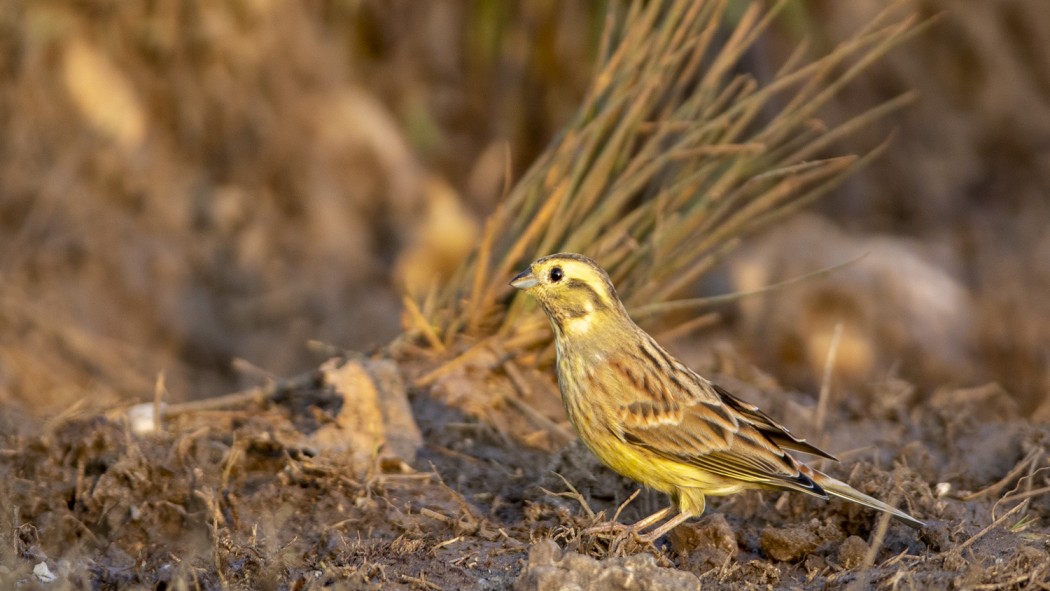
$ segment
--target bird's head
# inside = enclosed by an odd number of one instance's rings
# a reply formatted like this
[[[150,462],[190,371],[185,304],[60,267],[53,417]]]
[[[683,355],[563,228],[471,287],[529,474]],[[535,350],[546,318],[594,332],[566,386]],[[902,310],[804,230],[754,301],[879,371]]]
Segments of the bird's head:
[[[510,285],[531,295],[539,301],[558,333],[580,334],[588,332],[596,325],[595,319],[608,315],[627,315],[606,272],[594,261],[581,255],[572,253],[562,253],[539,258],[511,281]]]

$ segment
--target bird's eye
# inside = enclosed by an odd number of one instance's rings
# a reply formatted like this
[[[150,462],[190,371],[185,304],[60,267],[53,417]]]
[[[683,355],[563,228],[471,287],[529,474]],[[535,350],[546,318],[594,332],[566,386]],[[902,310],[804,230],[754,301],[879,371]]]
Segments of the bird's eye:
[[[563,271],[561,267],[555,267],[550,270],[549,276],[551,283],[557,283],[562,279],[564,275]]]

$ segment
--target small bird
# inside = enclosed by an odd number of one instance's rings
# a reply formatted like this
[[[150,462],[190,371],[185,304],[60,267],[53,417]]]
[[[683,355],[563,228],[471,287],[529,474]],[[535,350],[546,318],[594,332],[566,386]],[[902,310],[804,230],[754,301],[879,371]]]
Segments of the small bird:
[[[807,465],[786,453],[790,450],[833,460],[837,458],[797,437],[754,406],[733,396],[675,359],[629,317],[606,272],[594,261],[580,254],[564,253],[539,258],[509,283],[538,299],[554,330],[558,380],[565,409],[581,440],[604,464],[625,477],[672,496],[673,504],[625,529],[644,542],[653,542],[687,519],[703,514],[706,495],[725,496],[748,489],[773,489],[797,491],[825,499],[830,495],[886,512],[916,529],[926,524]],[[666,522],[643,535],[643,531],[666,518]]]

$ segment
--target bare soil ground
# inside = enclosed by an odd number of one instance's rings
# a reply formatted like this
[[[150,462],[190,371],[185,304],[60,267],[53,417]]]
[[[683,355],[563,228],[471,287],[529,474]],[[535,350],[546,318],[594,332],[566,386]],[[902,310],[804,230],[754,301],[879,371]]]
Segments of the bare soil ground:
[[[349,454],[312,447],[308,438],[341,403],[318,384],[239,409],[190,413],[168,420],[160,432],[136,436],[115,412],[58,420],[41,433],[18,435],[17,417],[6,416],[0,471],[3,529],[12,535],[0,548],[0,584],[10,588],[288,588],[521,589],[602,588],[644,589],[737,588],[1040,588],[1050,582],[1044,488],[1050,429],[1019,417],[1007,395],[997,387],[932,392],[922,404],[903,403],[881,416],[874,406],[853,400],[834,403],[821,441],[842,457],[842,464],[823,467],[863,491],[898,504],[929,523],[917,531],[845,502],[822,502],[797,495],[749,493],[711,501],[707,515],[681,526],[654,547],[630,547],[626,557],[608,555],[608,539],[582,531],[610,517],[636,488],[599,465],[578,443],[564,444],[538,414],[565,428],[555,388],[544,374],[527,372],[526,396],[509,405],[504,397],[516,395],[505,377],[470,371],[458,375],[459,385],[411,389],[411,408],[425,439],[412,466],[378,457],[369,465],[354,464]],[[715,377],[804,433],[816,404],[811,396],[764,389],[716,372]],[[644,494],[624,508],[619,519],[630,522],[661,506],[663,498]],[[485,408],[448,395],[469,382],[498,401]],[[900,396],[908,385],[890,382],[872,390],[870,398]],[[401,366],[410,384],[429,364],[403,358]],[[59,579],[53,584],[33,568],[40,563]],[[537,413],[523,418],[522,405]]]
[[[915,0],[923,17],[948,11],[937,25],[851,84],[823,117],[840,121],[909,90],[919,99],[841,151],[858,154],[896,134],[884,155],[818,205],[825,221],[778,229],[789,238],[757,250],[759,284],[737,283],[732,268],[705,277],[704,295],[760,286],[841,262],[840,253],[881,252],[891,271],[862,274],[858,265],[824,282],[720,311],[719,333],[673,342],[690,365],[842,459],[821,469],[928,522],[919,532],[850,504],[766,492],[710,500],[707,514],[680,527],[657,544],[610,557],[607,539],[583,531],[612,517],[636,490],[574,443],[550,372],[518,368],[501,353],[427,380],[447,359],[403,344],[370,350],[395,363],[422,444],[388,455],[392,445],[363,448],[319,436],[344,419],[349,399],[324,384],[316,368],[334,350],[365,350],[396,338],[401,292],[411,291],[414,274],[446,276],[475,242],[485,214],[579,107],[604,19],[599,3],[323,2],[73,3],[55,0],[10,0],[0,12],[0,505],[0,589],[693,589],[1046,589],[1050,584],[1050,426],[1050,233],[1050,66],[1045,49],[1050,27],[1038,0],[973,3]],[[804,36],[814,47],[831,47],[863,27],[884,2],[799,1],[749,59],[756,72],[775,71]],[[294,388],[167,416],[155,431],[135,431],[126,419],[128,405],[151,400],[161,371],[172,407],[283,376],[301,375]],[[824,423],[815,420],[828,337],[846,321]],[[626,524],[662,506],[663,497],[643,492],[617,515]]]

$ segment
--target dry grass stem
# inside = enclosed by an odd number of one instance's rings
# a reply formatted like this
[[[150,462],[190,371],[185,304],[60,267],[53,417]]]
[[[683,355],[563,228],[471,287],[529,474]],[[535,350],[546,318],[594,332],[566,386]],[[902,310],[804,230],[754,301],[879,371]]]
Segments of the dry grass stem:
[[[528,321],[535,313],[534,305],[511,293],[506,284],[512,274],[539,255],[571,250],[600,258],[630,309],[646,305],[650,321],[674,307],[663,307],[740,243],[740,238],[814,200],[884,149],[882,145],[861,156],[825,156],[833,143],[906,104],[913,96],[903,94],[838,125],[819,120],[820,109],[841,89],[885,53],[916,34],[928,24],[902,12],[902,3],[893,5],[855,35],[823,55],[808,60],[805,40],[764,80],[742,72],[741,62],[788,3],[751,3],[730,28],[726,23],[727,0],[673,0],[661,3],[632,2],[629,7],[614,5],[603,34],[597,74],[574,120],[517,183],[485,225],[482,239],[467,263],[437,297],[425,323],[410,309],[414,327],[435,350],[452,344],[459,335],[483,336],[495,333],[531,347],[543,347],[550,338],[544,323]]]
[[[445,351],[445,347],[441,340],[434,331],[430,323],[424,315],[415,301],[408,297],[404,297],[403,301],[411,323],[411,328],[418,331],[434,349],[440,353]]]
[[[997,495],[1011,482],[1020,477],[1021,474],[1027,471],[1031,472],[1037,461],[1041,456],[1045,455],[1045,450],[1039,449],[1033,449],[1006,474],[1005,476],[995,483],[981,490],[962,497],[963,501],[968,501]]]
[[[864,567],[869,568],[874,565],[878,553],[882,546],[889,528],[889,523],[892,517],[889,513],[882,513],[880,517],[867,552],[862,563]],[[887,503],[891,506],[896,506],[899,498],[890,498]]]
[[[715,296],[665,301],[636,307],[630,310],[632,317],[641,318],[651,315],[701,308],[738,301],[747,298],[766,294],[807,281],[825,276],[845,267],[853,264],[868,255],[864,254],[850,260],[758,289]]]
[[[837,356],[843,330],[843,325],[841,321],[836,323],[826,358],[823,373],[815,417],[814,426],[815,434],[823,434],[825,425],[828,405],[831,393],[831,379]]]
[[[1014,507],[1002,516],[998,518],[962,543],[945,552],[945,554],[961,554],[961,552],[971,546],[994,529],[1004,523],[1011,517],[1027,508],[1029,501],[1025,500]]]
[[[671,342],[708,327],[716,325],[721,320],[721,315],[713,312],[697,316],[689,320],[664,331],[656,333],[654,336],[661,342]]]
[[[317,377],[314,372],[307,372],[297,376],[225,395],[163,406],[160,410],[161,419],[187,414],[238,408],[263,402],[271,398],[279,392],[304,388],[308,387],[316,381]]]

